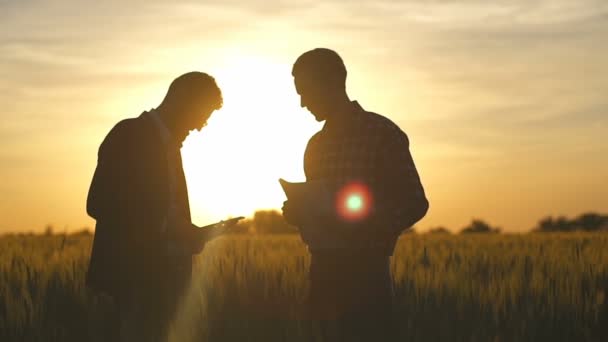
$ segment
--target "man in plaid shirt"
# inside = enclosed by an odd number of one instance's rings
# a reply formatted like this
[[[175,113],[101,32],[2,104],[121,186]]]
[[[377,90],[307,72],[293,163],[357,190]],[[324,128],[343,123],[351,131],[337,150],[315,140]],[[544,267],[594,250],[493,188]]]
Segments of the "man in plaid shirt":
[[[391,340],[396,338],[392,317],[392,284],[388,262],[400,233],[424,217],[428,209],[428,203],[409,149],[409,140],[405,133],[390,120],[378,114],[365,111],[358,102],[350,100],[345,89],[346,69],[340,56],[332,50],[319,48],[304,53],[295,63],[292,71],[296,89],[301,99],[301,106],[307,108],[318,121],[325,121],[324,127],[310,139],[304,155],[304,166],[307,182],[324,182],[334,200],[335,207],[327,210],[321,221],[311,227],[309,218],[315,209],[314,205],[285,201],[283,213],[287,221],[299,227],[311,254],[309,312],[313,319],[320,319],[327,328],[326,333],[331,340]]]

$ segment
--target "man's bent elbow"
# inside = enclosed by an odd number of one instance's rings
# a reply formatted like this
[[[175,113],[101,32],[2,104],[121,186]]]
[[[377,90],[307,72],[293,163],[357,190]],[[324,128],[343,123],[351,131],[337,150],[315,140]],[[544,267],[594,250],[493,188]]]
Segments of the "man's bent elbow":
[[[420,204],[417,210],[416,222],[420,221],[421,219],[425,217],[428,211],[429,207],[429,203],[425,196],[423,199]]]
[[[98,219],[98,213],[97,206],[93,199],[91,195],[89,193],[86,204],[86,211],[89,216],[94,219]]]
[[[416,206],[411,209],[410,222],[409,221],[410,226],[412,226],[418,222],[423,218],[424,218],[428,211],[429,207],[429,203],[427,199],[423,196],[418,202]]]
[[[424,197],[414,205],[410,205],[408,208],[404,208],[404,210],[400,216],[399,224],[394,226],[398,226],[402,228],[408,229],[412,227],[419,221],[424,218],[429,208],[429,204],[428,200]]]

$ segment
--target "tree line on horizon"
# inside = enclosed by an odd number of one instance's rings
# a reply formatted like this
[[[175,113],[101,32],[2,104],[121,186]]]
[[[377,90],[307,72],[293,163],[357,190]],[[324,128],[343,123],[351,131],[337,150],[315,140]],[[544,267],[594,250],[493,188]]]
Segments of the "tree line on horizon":
[[[592,212],[588,212],[580,215],[572,219],[562,216],[554,217],[548,216],[539,220],[536,226],[532,228],[530,232],[538,232],[542,233],[549,232],[569,232],[584,231],[591,232],[604,231],[608,232],[608,215],[604,215]],[[480,219],[473,219],[471,223],[459,230],[461,234],[479,233],[500,233],[502,228],[492,226],[486,222]],[[444,233],[448,234],[452,232],[447,228],[440,226],[429,230],[428,233],[432,233],[439,234]]]
[[[603,231],[608,232],[608,215],[604,215],[592,212],[588,212],[571,219],[564,216],[560,216],[556,217],[550,216],[545,217],[538,221],[537,225],[530,230],[530,232],[575,232],[579,231],[594,232]],[[281,213],[275,210],[261,210],[255,212],[253,216],[240,221],[237,225],[227,229],[227,233],[236,234],[294,234],[298,233],[298,229],[285,221]],[[504,231],[502,228],[491,224],[481,219],[473,218],[470,223],[458,231],[459,234],[474,234],[478,233],[491,234],[498,234]],[[446,227],[442,226],[438,226],[430,229],[425,232],[431,234],[453,234],[453,231]],[[43,234],[51,235],[57,232],[52,225],[47,225],[44,230]],[[85,227],[71,234],[92,234],[90,228]],[[404,231],[404,234],[413,233],[417,233],[416,227]]]
[[[604,231],[608,232],[608,215],[604,215],[592,212],[588,212],[571,219],[561,216],[555,218],[550,216],[541,219],[530,232],[565,232],[586,231],[591,232],[600,231]],[[231,230],[235,233],[281,234],[297,233],[298,229],[285,221],[280,212],[273,210],[256,211],[253,217],[242,221]],[[465,234],[484,233],[497,234],[504,230],[500,227],[494,226],[481,219],[474,218],[471,222],[459,231],[460,234]],[[450,229],[443,227],[436,227],[426,232],[429,233],[453,233]],[[416,227],[404,231],[404,233],[412,233],[416,232]]]

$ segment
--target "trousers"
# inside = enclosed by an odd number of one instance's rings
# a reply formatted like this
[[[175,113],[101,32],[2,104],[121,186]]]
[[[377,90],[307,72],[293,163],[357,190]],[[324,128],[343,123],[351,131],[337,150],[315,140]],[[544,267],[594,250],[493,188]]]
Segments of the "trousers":
[[[390,273],[390,260],[388,256],[372,251],[350,250],[316,252],[311,253],[310,278],[310,289],[307,303],[308,317],[317,323],[325,340],[338,341],[392,341],[397,339],[395,320],[393,314],[393,292],[392,279]]]

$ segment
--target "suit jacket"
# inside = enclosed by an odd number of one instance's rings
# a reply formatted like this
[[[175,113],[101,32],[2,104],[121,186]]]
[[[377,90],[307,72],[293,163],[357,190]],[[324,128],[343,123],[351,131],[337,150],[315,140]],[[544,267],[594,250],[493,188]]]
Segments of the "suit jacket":
[[[86,282],[89,287],[119,297],[133,289],[144,289],[155,292],[167,289],[169,279],[177,279],[175,272],[182,271],[181,278],[190,277],[192,257],[188,252],[180,259],[170,258],[167,252],[167,239],[172,238],[171,231],[175,227],[169,227],[169,233],[164,227],[169,205],[169,177],[166,147],[163,143],[158,129],[150,116],[145,113],[138,117],[121,121],[110,131],[99,148],[98,161],[87,199],[87,213],[97,221],[90,262],[86,278]],[[180,212],[190,221],[190,213],[185,179],[180,158],[176,166],[176,201]],[[189,232],[172,232],[182,238]]]

